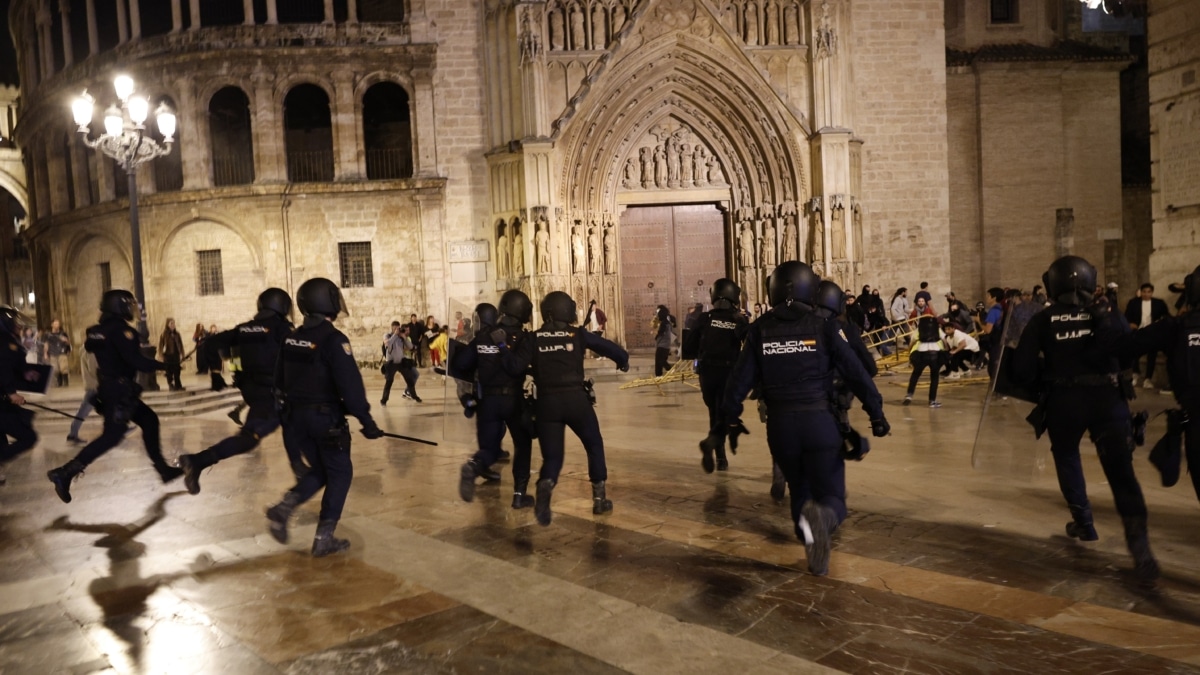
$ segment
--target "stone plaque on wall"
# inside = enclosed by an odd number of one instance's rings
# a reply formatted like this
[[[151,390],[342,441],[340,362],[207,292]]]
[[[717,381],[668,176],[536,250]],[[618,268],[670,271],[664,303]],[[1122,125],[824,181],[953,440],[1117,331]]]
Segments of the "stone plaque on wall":
[[[489,260],[489,242],[483,239],[448,242],[448,262],[454,263],[461,262],[485,262]]]

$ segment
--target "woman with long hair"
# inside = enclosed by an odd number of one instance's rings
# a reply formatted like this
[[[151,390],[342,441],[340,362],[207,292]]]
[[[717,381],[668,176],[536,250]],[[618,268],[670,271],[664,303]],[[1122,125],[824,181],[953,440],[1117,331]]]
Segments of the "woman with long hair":
[[[158,348],[163,361],[167,365],[166,372],[166,378],[170,391],[180,391],[184,389],[181,382],[181,363],[183,355],[183,346],[182,337],[176,327],[174,318],[169,318],[160,337]]]
[[[193,350],[197,367],[197,375],[203,375],[208,373],[208,366],[207,361],[203,355],[202,342],[207,338],[208,334],[202,323],[197,323],[194,331],[193,338],[194,347]]]

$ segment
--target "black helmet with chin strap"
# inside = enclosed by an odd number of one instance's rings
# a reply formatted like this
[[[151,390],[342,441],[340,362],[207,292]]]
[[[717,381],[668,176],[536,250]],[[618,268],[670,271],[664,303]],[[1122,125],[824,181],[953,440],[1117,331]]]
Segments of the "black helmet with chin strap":
[[[336,318],[344,309],[340,291],[337,285],[329,279],[317,277],[304,282],[297,291],[297,304],[300,310],[306,317],[323,316],[332,319]]]
[[[797,261],[787,261],[778,266],[771,274],[768,285],[768,295],[771,306],[776,307],[791,301],[795,301],[811,304],[819,283],[820,279],[808,264]]]
[[[497,308],[493,305],[489,303],[480,303],[474,309],[475,330],[482,331],[493,329],[498,324],[499,314]]]
[[[533,305],[528,295],[518,289],[511,289],[504,292],[499,300],[498,309],[499,313],[504,317],[515,319],[518,324],[525,324],[532,320]]]
[[[273,287],[265,290],[258,296],[257,303],[257,310],[260,315],[265,312],[273,312],[283,318],[288,318],[291,313],[293,304],[290,295],[282,289]]]
[[[575,301],[566,293],[562,291],[552,291],[543,298],[540,308],[544,320],[550,320],[566,324],[573,324],[577,319],[577,309]]]
[[[1055,260],[1043,275],[1043,282],[1051,299],[1064,304],[1083,307],[1091,303],[1096,285],[1097,271],[1085,258],[1069,255]]]
[[[822,280],[818,286],[814,299],[814,303],[819,313],[829,316],[838,316],[844,313],[846,304],[844,291],[832,280]]]
[[[726,278],[721,278],[714,282],[710,290],[710,299],[714,307],[729,309],[737,307],[740,301],[741,290],[737,283],[730,279]]]
[[[113,289],[105,292],[102,296],[99,309],[102,313],[119,317],[126,321],[133,320],[137,312],[138,304],[136,299],[130,291],[121,289]]]
[[[0,328],[9,333],[19,341],[20,337],[20,332],[24,324],[24,318],[18,310],[8,305],[0,305]]]

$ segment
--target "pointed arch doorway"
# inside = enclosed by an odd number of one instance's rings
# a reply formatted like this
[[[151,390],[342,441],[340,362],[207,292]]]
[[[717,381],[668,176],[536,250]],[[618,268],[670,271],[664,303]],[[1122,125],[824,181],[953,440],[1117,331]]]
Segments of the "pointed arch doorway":
[[[709,288],[716,279],[727,275],[728,207],[719,202],[628,205],[620,215],[620,232],[621,286],[625,341],[630,349],[651,349],[655,346],[651,322],[658,304],[666,305],[679,320],[678,335],[688,308],[696,303],[707,304]]]

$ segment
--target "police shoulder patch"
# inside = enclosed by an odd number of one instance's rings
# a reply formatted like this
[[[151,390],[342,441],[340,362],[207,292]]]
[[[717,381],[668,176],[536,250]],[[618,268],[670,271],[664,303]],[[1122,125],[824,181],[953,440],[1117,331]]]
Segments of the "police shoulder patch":
[[[133,331],[129,330],[124,330],[124,334],[127,339],[134,339],[135,335]]]
[[[340,345],[347,356],[353,356],[352,350],[351,346],[349,342],[345,342]]]
[[[9,348],[10,346],[10,350],[15,351],[19,350],[18,349],[18,345],[14,343],[10,343]]]
[[[843,340],[844,341],[848,343],[848,339],[845,334],[843,329],[839,329],[838,334]]]

